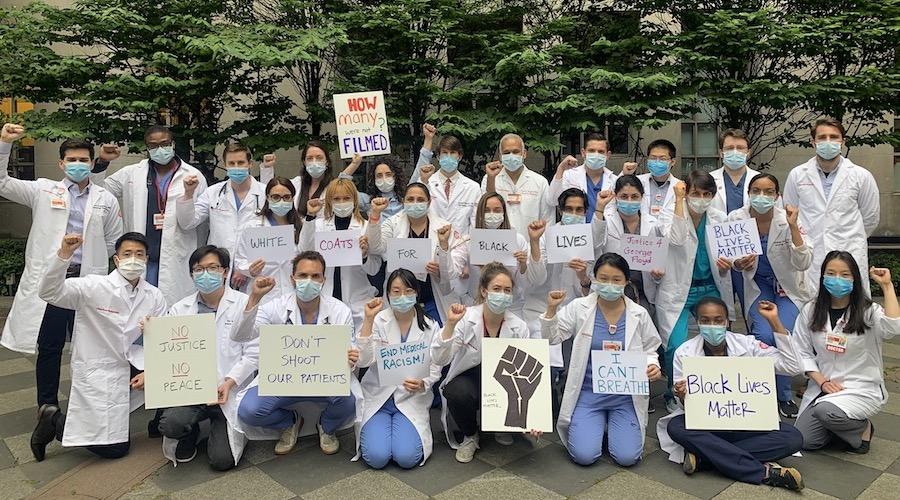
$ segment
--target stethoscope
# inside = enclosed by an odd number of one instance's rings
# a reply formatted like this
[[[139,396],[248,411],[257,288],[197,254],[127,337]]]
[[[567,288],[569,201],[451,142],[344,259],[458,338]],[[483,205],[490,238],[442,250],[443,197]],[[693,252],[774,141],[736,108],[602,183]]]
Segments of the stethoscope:
[[[216,203],[213,208],[218,209],[227,190],[228,182],[224,182],[218,193]],[[254,203],[256,210],[253,212],[259,212],[261,208],[259,202],[259,194],[253,194],[255,199]],[[241,207],[245,206],[242,202]]]

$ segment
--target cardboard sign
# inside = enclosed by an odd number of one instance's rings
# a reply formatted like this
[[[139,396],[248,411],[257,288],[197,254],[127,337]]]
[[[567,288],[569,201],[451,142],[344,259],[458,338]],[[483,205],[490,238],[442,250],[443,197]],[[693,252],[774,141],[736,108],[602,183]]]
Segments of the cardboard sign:
[[[732,221],[708,225],[706,229],[706,238],[711,260],[723,257],[731,261],[735,259],[750,255],[762,255],[762,249],[757,225],[755,220],[751,218],[742,220]]]
[[[568,225],[556,224],[547,228],[545,241],[548,263],[566,263],[576,258],[586,261],[594,261],[594,245],[591,224],[576,224]]]
[[[422,274],[426,273],[426,265],[432,258],[433,242],[428,238],[391,238],[387,240],[387,249],[384,256],[387,262],[386,270],[389,273],[394,270],[400,268],[406,269],[415,274]]]
[[[779,423],[773,358],[759,357],[711,357],[702,356],[685,358],[683,362],[683,372],[686,384],[685,409],[687,430],[744,430],[761,431],[779,429]]]
[[[651,387],[646,373],[647,365],[647,356],[644,352],[591,350],[593,393],[628,395],[648,395]]]
[[[351,344],[352,327],[348,325],[261,325],[259,340],[259,394],[265,396],[308,396],[313,397],[350,395],[350,369],[347,352]]]
[[[196,315],[155,317],[147,320],[144,329],[145,407],[150,409],[205,404],[216,402],[218,382],[215,314],[201,314]]]
[[[666,261],[668,253],[668,243],[665,237],[646,236],[626,234],[622,236],[622,255],[628,263],[631,270],[646,271],[657,270],[664,271],[666,266]]]
[[[338,231],[326,231],[316,232],[315,237],[315,250],[322,254],[326,262],[326,267],[334,267],[357,266],[362,265],[362,252],[359,245],[360,235],[359,230],[340,230]]]
[[[549,342],[543,339],[483,338],[482,343],[482,370],[481,427],[484,432],[520,432],[534,429],[549,432],[553,431],[550,382]]]
[[[352,158],[355,153],[364,157],[391,153],[389,134],[383,91],[370,91],[357,93],[337,94],[333,96],[336,125],[341,158]]]
[[[381,387],[391,387],[402,385],[406,378],[424,379],[430,374],[430,342],[426,340],[419,341],[400,343],[375,348],[377,357],[377,365],[379,382]]]
[[[517,239],[515,230],[510,229],[504,230],[500,229],[494,230],[472,228],[470,234],[470,264],[475,265],[484,265],[495,261],[507,266],[516,266],[517,262],[513,254],[518,248]]]
[[[294,240],[294,227],[290,225],[250,227],[244,229],[241,234],[247,259],[250,263],[260,258],[268,262],[282,262],[291,260],[297,253],[297,246]]]

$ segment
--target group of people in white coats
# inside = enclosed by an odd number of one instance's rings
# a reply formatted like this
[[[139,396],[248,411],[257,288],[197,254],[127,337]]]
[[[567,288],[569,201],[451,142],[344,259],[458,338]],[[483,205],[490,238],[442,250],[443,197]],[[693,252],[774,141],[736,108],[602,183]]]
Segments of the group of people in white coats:
[[[870,173],[839,154],[845,133],[839,122],[822,118],[811,127],[815,158],[790,172],[783,193],[778,178],[749,169],[750,141],[741,130],[725,130],[720,141],[723,168],[712,172],[691,171],[682,182],[671,173],[678,155],[672,143],[658,139],[647,146],[646,174],[634,175],[639,165],[629,162],[618,176],[608,169],[609,143],[601,134],[587,134],[579,160],[565,156],[551,181],[523,165],[527,152],[521,136],[504,135],[480,183],[462,174],[463,149],[459,139],[444,134],[437,147],[437,165],[432,164],[436,127],[424,125],[424,145],[410,182],[394,159],[377,157],[367,168],[368,193],[359,192],[351,177],[362,163],[358,156],[335,178],[326,145],[311,142],[303,151],[304,169],[293,179],[274,176],[275,155],[265,155],[259,182],[250,175],[252,155],[244,145],[228,145],[222,157],[228,179],[208,187],[202,174],[175,155],[173,134],[165,127],[150,127],[144,136],[149,158],[107,176],[105,170],[119,155],[117,147],[104,144],[96,160],[92,143],[66,140],[59,149],[64,181],[14,179],[0,168],[0,195],[31,208],[34,220],[26,254],[26,269],[0,344],[15,350],[38,353],[38,421],[30,443],[38,461],[53,438],[109,458],[125,455],[129,445],[127,412],[140,406],[143,381],[143,325],[159,315],[215,314],[219,395],[215,404],[161,409],[148,425],[151,436],[163,436],[163,453],[175,462],[193,460],[199,439],[208,439],[209,464],[218,471],[236,467],[248,439],[276,439],[275,454],[291,453],[303,431],[318,434],[320,449],[328,455],[339,451],[338,430],[355,428],[358,458],[378,469],[393,461],[405,469],[424,464],[434,448],[429,416],[437,398],[446,437],[459,462],[471,462],[480,446],[481,338],[549,339],[558,433],[573,462],[591,466],[607,451],[614,462],[625,467],[641,461],[648,415],[655,410],[648,397],[593,393],[591,350],[635,351],[646,354],[648,380],[668,379],[664,400],[669,414],[656,426],[662,448],[690,474],[708,467],[739,481],[802,489],[800,472],[775,462],[801,449],[816,449],[839,439],[854,453],[867,453],[874,433],[870,418],[886,403],[881,366],[881,341],[900,332],[900,311],[888,269],[867,269],[866,238],[878,223],[878,192]],[[682,360],[688,356],[762,356],[775,358],[780,413],[797,421],[765,433],[689,431],[684,425]],[[347,325],[352,331],[346,362],[351,366],[350,397],[279,397],[258,395],[259,327],[272,324]],[[376,351],[383,345],[425,341],[431,346],[429,376],[389,387],[380,383]],[[753,218],[761,236],[762,254],[731,260],[710,254],[708,225]],[[546,230],[552,224],[583,224],[594,240],[593,259],[548,263]],[[286,261],[251,259],[240,232],[260,226],[291,226],[297,253]],[[513,230],[515,265],[475,265],[470,259],[471,230]],[[362,265],[330,267],[314,248],[316,232],[348,229],[358,234]],[[621,254],[628,234],[664,237],[670,247],[664,268],[633,272]],[[387,240],[427,237],[433,251],[423,273],[387,268]],[[58,407],[60,353],[69,333],[73,339],[72,390],[67,416]],[[11,144],[25,135],[22,126],[5,124],[0,139],[0,164],[7,165]],[[793,403],[789,378],[802,373],[810,380],[800,408]],[[540,439],[541,431],[523,428],[521,434],[494,433],[497,443]],[[871,302],[866,272],[884,292],[884,307]],[[728,329],[740,314],[750,331],[744,336]],[[689,339],[690,323],[696,323],[699,334]],[[117,268],[107,273],[109,255]]]

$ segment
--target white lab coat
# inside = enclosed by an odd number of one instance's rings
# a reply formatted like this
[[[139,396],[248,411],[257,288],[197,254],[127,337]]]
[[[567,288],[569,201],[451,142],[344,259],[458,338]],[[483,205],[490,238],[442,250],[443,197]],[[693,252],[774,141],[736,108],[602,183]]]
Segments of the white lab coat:
[[[799,222],[806,230],[813,249],[813,260],[807,272],[811,289],[818,289],[821,266],[827,253],[833,250],[845,250],[853,255],[863,276],[868,272],[868,238],[878,226],[880,218],[879,190],[876,181],[869,171],[842,156],[837,171],[830,175],[836,175],[829,197],[826,201],[816,158],[812,158],[804,164],[792,169],[786,180],[782,198],[785,205],[791,205],[799,208]],[[863,285],[868,294],[870,281],[864,278]]]
[[[360,353],[357,367],[368,367],[361,384],[363,399],[356,401],[357,425],[359,431],[378,412],[388,399],[393,398],[397,407],[410,421],[416,429],[423,447],[422,465],[432,453],[433,439],[430,424],[430,408],[433,401],[432,386],[440,379],[442,367],[432,361],[429,375],[423,379],[424,388],[421,392],[411,393],[402,386],[384,386],[380,384],[379,375],[377,350],[388,345],[401,343],[401,333],[399,325],[391,308],[378,313],[374,320],[372,334],[368,337],[358,337],[357,342]],[[416,342],[426,340],[430,346],[436,336],[440,335],[440,328],[436,322],[426,318],[427,325],[425,330],[420,329],[414,318],[408,333],[407,342]],[[357,453],[353,460],[360,458],[359,441],[357,441]]]
[[[353,311],[354,324],[357,331],[361,328],[364,317],[364,304],[376,295],[376,290],[368,280],[368,276],[375,276],[380,269],[382,258],[370,252],[361,266],[346,266],[341,268],[341,285],[342,299]],[[315,233],[323,231],[333,231],[337,230],[334,217],[328,219],[318,218],[313,222],[306,221],[300,233],[298,247],[300,251],[315,250]],[[321,294],[331,296],[333,292],[333,284],[334,268],[327,267],[325,273],[326,278]],[[360,237],[365,235],[369,221],[360,221],[352,217],[348,230],[353,231],[358,231]]]
[[[673,221],[675,198],[674,187],[681,180],[669,173],[669,184],[662,201],[662,209],[658,214],[654,214],[651,209],[652,203],[650,191],[650,183],[655,182],[649,173],[637,175],[644,188],[644,195],[642,200],[641,211],[642,220],[645,220],[657,223],[666,232]]]
[[[790,376],[796,374],[798,367],[797,353],[791,336],[775,333],[776,347],[769,346],[757,340],[751,335],[738,334],[728,331],[726,335],[726,352],[728,357],[764,357],[773,358],[774,364],[774,370],[776,374]],[[684,410],[679,401],[677,410],[661,418],[657,423],[657,436],[661,449],[669,454],[669,460],[678,463],[682,463],[684,458],[684,448],[672,440],[667,431],[668,424],[674,417],[684,414]],[[683,359],[691,357],[700,357],[705,356],[703,348],[704,343],[702,337],[698,335],[687,341],[675,351],[673,363],[673,380],[683,380]]]
[[[674,217],[668,233],[669,246],[665,273],[657,289],[656,304],[657,324],[662,339],[663,345],[667,345],[668,338],[683,309],[686,302],[691,283],[698,242],[698,238],[685,200],[684,217]],[[718,272],[715,255],[710,255],[711,274],[722,299],[728,307],[729,317],[733,322],[735,318],[733,292],[730,272],[726,272],[724,276]],[[706,212],[707,228],[712,224],[726,221],[726,215],[722,212],[711,208]],[[711,232],[707,231],[706,239],[711,238]]]
[[[227,249],[233,255],[244,228],[252,226],[254,221],[259,217],[258,213],[266,201],[265,185],[248,176],[251,186],[238,210],[235,203],[233,186],[230,180],[222,181],[207,188],[197,197],[196,201],[179,196],[177,203],[177,221],[180,228],[186,231],[191,230],[208,221],[209,225],[209,233],[208,244]]]
[[[528,238],[528,225],[535,220],[543,220],[548,223],[555,219],[555,203],[549,202],[550,190],[548,182],[542,175],[523,166],[517,181],[513,181],[506,169],[502,169],[495,179],[495,191],[503,197],[506,202],[507,215],[510,223],[510,227],[526,238]],[[510,203],[510,194],[520,194],[520,203]],[[487,185],[487,175],[481,180],[481,191],[486,193]]]
[[[595,246],[599,245],[601,249],[600,254],[609,252],[624,256],[624,244],[623,240],[626,235],[624,223],[617,210],[611,216],[605,215],[599,226],[599,238],[595,237]],[[651,217],[644,218],[642,213],[640,224],[640,236],[647,236],[664,237],[664,229]],[[642,271],[641,274],[644,293],[651,304],[655,304],[658,284],[651,275],[649,271]]]
[[[276,297],[286,294],[294,294],[295,286],[293,279],[292,258],[282,261],[266,260],[262,272],[257,276],[266,276],[275,278],[275,287],[261,299],[261,303],[266,303]],[[250,276],[249,268],[253,261],[248,258],[249,249],[245,240],[241,238],[237,242],[234,254],[233,267],[245,276]],[[266,216],[257,216],[249,221],[246,227],[271,227],[270,222]]]
[[[790,229],[787,220],[785,210],[775,205],[772,209],[774,213],[770,225],[767,244],[765,252],[779,285],[790,300],[799,308],[812,299],[812,288],[808,282],[806,271],[812,259],[813,250],[801,228],[801,236],[804,240],[804,244],[799,247],[793,245]],[[755,265],[751,268],[743,271],[744,310],[748,311],[760,294],[760,290],[754,279],[757,269]],[[749,207],[746,205],[742,208],[734,211],[728,216],[728,220],[742,220],[751,218]]]
[[[557,311],[556,315],[549,319],[542,315],[541,335],[553,344],[558,344],[574,336],[571,358],[569,362],[569,373],[562,398],[557,424],[557,432],[563,445],[568,447],[568,431],[573,413],[581,392],[585,373],[591,354],[591,349],[596,314],[600,314],[597,305],[598,298],[594,292],[584,297],[577,298]],[[659,335],[648,312],[641,306],[625,297],[625,311],[626,317],[624,350],[646,353],[648,366],[653,365],[659,366],[657,351],[660,345]],[[633,395],[632,402],[641,428],[642,446],[648,418],[649,395]]]
[[[432,291],[441,320],[446,322],[446,309],[458,299],[453,291],[453,283],[457,281],[462,270],[458,265],[459,260],[454,260],[451,254],[458,254],[462,251],[462,247],[453,248],[456,243],[456,238],[452,231],[448,244],[449,251],[445,251],[440,248],[437,230],[450,223],[434,215],[429,212],[429,237],[432,243],[432,259],[438,263],[440,273],[439,277],[432,276]],[[405,212],[401,212],[386,219],[382,217],[378,224],[369,224],[366,231],[368,237],[370,252],[383,257],[387,249],[387,238],[407,238],[409,234],[409,220]],[[426,274],[416,274],[417,279],[424,281]],[[385,282],[385,289],[389,288],[389,283]]]
[[[47,303],[38,297],[39,282],[52,262],[66,231],[70,210],[69,192],[63,182],[43,178],[31,182],[9,177],[7,170],[9,151],[3,152],[4,143],[0,143],[0,196],[31,208],[32,222],[25,252],[25,266],[19,281],[19,285],[0,339],[0,345],[15,351],[31,354],[35,353],[37,339]],[[85,208],[83,238],[81,276],[108,274],[108,258],[114,251],[115,242],[123,231],[118,202],[115,197],[99,185],[91,183]],[[58,195],[65,203],[65,208],[51,208],[50,201]]]
[[[201,243],[197,230],[182,230],[177,223],[177,199],[184,195],[183,179],[187,176],[196,175],[199,183],[194,194],[195,199],[206,189],[207,183],[202,173],[182,160],[168,186],[168,195],[161,240],[158,287],[171,305],[194,291],[192,279],[186,267],[189,256]],[[146,233],[149,161],[145,159],[138,163],[126,166],[107,177],[106,171],[92,175],[94,181],[105,186],[107,190],[120,200],[125,232]]]
[[[72,383],[62,444],[66,446],[82,446],[115,444],[129,441],[129,414],[131,410],[130,364],[143,371],[143,346],[133,344],[141,335],[139,323],[146,316],[161,316],[166,310],[165,299],[160,291],[141,278],[132,297],[131,284],[116,270],[104,276],[92,275],[79,278],[64,279],[69,262],[54,256],[40,285],[40,298],[58,307],[75,310],[75,331],[79,332],[72,340],[71,375]],[[144,391],[136,391],[135,395],[142,404]]]
[[[555,175],[550,182],[547,203],[554,207],[558,205],[558,199],[562,192],[570,188],[575,188],[580,190],[585,193],[588,193],[586,174],[588,173],[586,168],[583,164],[565,171],[561,179],[557,179]],[[618,177],[619,176],[604,166],[602,180],[602,190],[606,190],[613,191]]]
[[[878,413],[888,401],[888,391],[884,384],[882,350],[882,343],[900,334],[900,318],[887,317],[882,306],[873,303],[865,313],[865,320],[869,328],[864,334],[848,334],[846,350],[842,355],[826,350],[826,338],[830,333],[842,334],[846,318],[840,319],[833,330],[827,318],[824,330],[812,332],[810,327],[814,304],[810,302],[802,308],[795,324],[793,335],[802,372],[818,371],[828,379],[841,383],[844,389],[836,393],[819,396],[822,388],[810,378],[799,409],[799,415],[818,402],[830,402],[845,412],[849,418],[861,420],[867,419]]]
[[[481,346],[484,333],[483,310],[484,305],[480,304],[468,307],[463,318],[458,322],[450,339],[444,340],[440,333],[434,336],[431,351],[432,362],[442,366],[450,365],[449,371],[441,385],[442,408],[441,413],[442,422],[449,445],[456,450],[461,443],[454,440],[452,432],[456,427],[449,412],[446,399],[443,395],[443,388],[458,375],[480,364],[482,360]],[[530,332],[522,319],[509,311],[504,314],[504,319],[498,337],[503,338],[540,338],[540,332]]]
[[[430,176],[427,183],[431,197],[429,208],[429,215],[450,222],[456,232],[454,236],[458,238],[469,233],[471,227],[474,227],[474,220],[477,207],[483,191],[475,181],[458,172],[451,184],[451,190],[449,199],[445,193],[445,187],[446,178],[438,168],[439,171]]]
[[[724,177],[727,173],[725,171],[726,167],[720,167],[720,168],[709,172],[710,176],[715,180],[717,189],[711,207],[727,213],[726,191]],[[742,206],[747,206],[749,199],[748,191],[750,182],[759,172],[747,166],[744,176]]]

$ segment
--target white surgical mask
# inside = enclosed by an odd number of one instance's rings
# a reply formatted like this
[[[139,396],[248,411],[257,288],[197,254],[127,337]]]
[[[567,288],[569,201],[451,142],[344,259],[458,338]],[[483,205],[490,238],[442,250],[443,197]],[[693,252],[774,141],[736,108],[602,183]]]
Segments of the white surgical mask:
[[[306,171],[312,178],[316,179],[321,178],[327,169],[327,165],[325,162],[315,161],[305,162]]]
[[[375,184],[379,191],[383,193],[389,193],[393,191],[395,184],[395,179],[392,177],[387,177],[389,178],[376,179]]]
[[[349,217],[353,213],[354,207],[354,202],[342,202],[340,203],[334,203],[332,206],[333,211],[335,216],[343,218]]]
[[[487,229],[496,229],[500,227],[504,219],[504,213],[484,213],[484,224]]]
[[[131,257],[118,260],[117,268],[118,272],[128,281],[132,281],[141,277],[144,273],[146,269],[146,261],[136,257]]]
[[[688,197],[687,202],[690,209],[694,212],[700,214],[705,213],[711,205],[713,200],[711,198],[709,199],[693,197]]]

